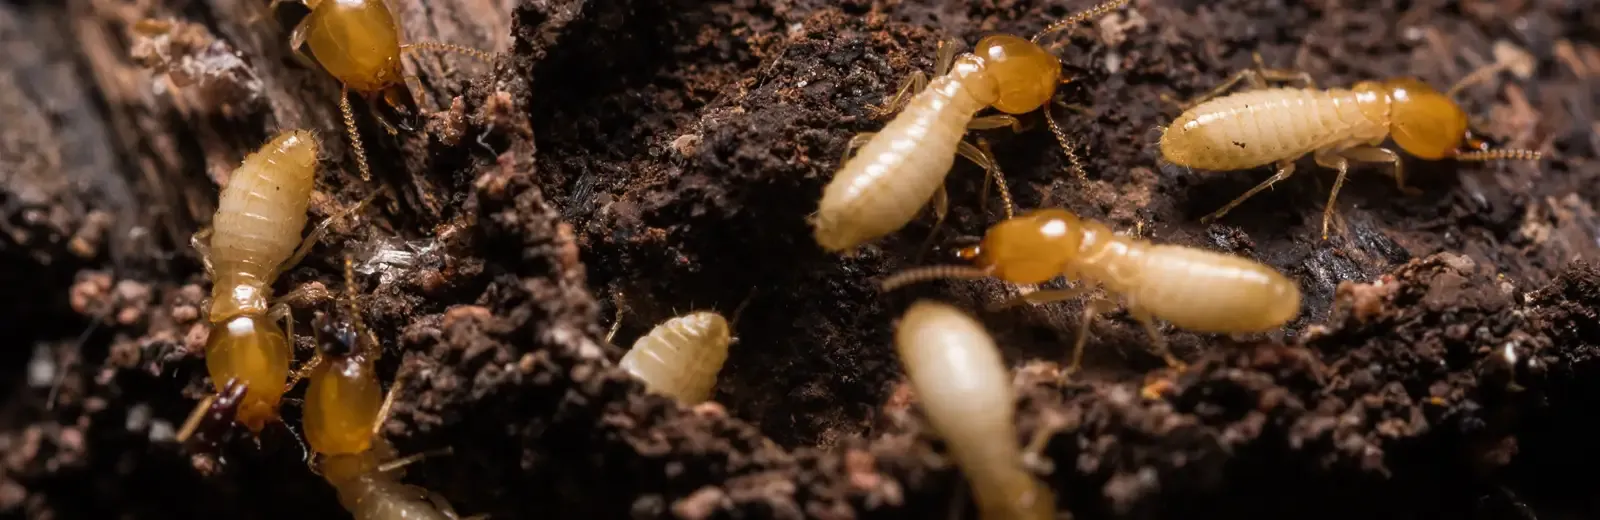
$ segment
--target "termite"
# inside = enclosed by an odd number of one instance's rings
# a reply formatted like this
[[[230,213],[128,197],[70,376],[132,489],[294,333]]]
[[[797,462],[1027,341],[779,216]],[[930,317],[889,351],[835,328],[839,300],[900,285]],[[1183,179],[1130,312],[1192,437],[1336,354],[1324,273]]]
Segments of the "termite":
[[[1053,519],[1056,513],[1053,493],[1026,470],[1014,420],[1014,401],[1011,376],[1004,365],[995,342],[976,320],[951,306],[927,300],[915,301],[895,328],[896,351],[933,429],[946,441],[952,455],[969,482],[982,519]]]
[[[730,322],[717,312],[697,311],[672,318],[654,327],[650,332],[636,340],[632,347],[619,362],[619,366],[644,383],[648,391],[669,396],[687,405],[699,404],[711,398],[720,371],[727,359],[730,345],[733,341]],[[619,293],[617,300],[617,320],[605,340],[609,343],[620,326],[624,307]],[[741,312],[750,300],[748,296],[735,311],[732,322],[736,323]]]
[[[896,117],[879,132],[857,134],[847,144],[841,168],[825,189],[817,211],[809,218],[817,243],[828,252],[845,252],[904,227],[932,200],[936,220],[934,233],[943,222],[948,200],[942,189],[957,153],[981,166],[999,189],[1008,219],[1014,213],[1009,191],[991,153],[962,139],[966,131],[1008,127],[1021,130],[1016,116],[1044,108],[1062,82],[1060,61],[1038,43],[1042,36],[1118,8],[1129,0],[1111,0],[1048,26],[1028,40],[1009,35],[991,35],[980,40],[973,53],[956,55],[956,46],[947,41],[940,44],[934,70],[939,76],[929,83],[920,71],[912,73],[882,111],[889,113],[909,97]],[[1076,168],[1076,158],[1049,110],[1044,110],[1049,125]],[[1004,114],[974,117],[989,106]],[[852,158],[850,151],[861,148]]]
[[[1307,72],[1264,68],[1257,57],[1257,67],[1240,71],[1214,90],[1182,105],[1189,108],[1162,132],[1161,149],[1166,160],[1176,165],[1217,171],[1247,169],[1276,163],[1277,173],[1200,221],[1213,221],[1257,193],[1294,173],[1294,161],[1309,153],[1318,165],[1338,171],[1323,214],[1322,235],[1326,240],[1336,197],[1344,181],[1350,161],[1391,163],[1397,188],[1408,195],[1421,192],[1406,185],[1400,154],[1379,145],[1390,137],[1405,152],[1426,160],[1484,161],[1502,159],[1539,160],[1540,152],[1516,149],[1491,150],[1488,143],[1473,136],[1466,112],[1447,95],[1412,77],[1360,82],[1349,89],[1319,89]],[[1268,88],[1268,81],[1304,83],[1304,88]],[[1244,81],[1251,89],[1222,97],[1224,92]]]
[[[973,266],[934,266],[912,269],[890,276],[881,283],[886,292],[913,282],[941,278],[980,278],[992,276],[1014,284],[1036,285],[1060,276],[1079,283],[1077,287],[1029,292],[999,306],[1003,307],[1026,302],[1034,305],[1074,298],[1102,284],[1109,293],[1121,295],[1133,317],[1141,323],[1154,342],[1156,351],[1174,368],[1184,365],[1169,353],[1154,321],[1162,318],[1183,329],[1209,333],[1247,333],[1267,331],[1281,326],[1300,313],[1301,297],[1298,285],[1271,267],[1246,258],[1182,246],[1154,244],[1144,240],[1114,234],[1107,226],[1059,209],[1043,209],[992,225],[979,244],[959,250],[958,257],[975,261]],[[1079,368],[1089,326],[1096,314],[1112,309],[1112,302],[1096,299],[1085,306],[1068,373]]]
[[[313,135],[305,130],[285,131],[243,161],[221,193],[212,224],[190,238],[213,285],[208,311],[211,327],[205,350],[207,367],[213,382],[236,380],[249,388],[237,404],[237,421],[258,435],[267,422],[278,418],[278,402],[295,381],[289,380],[290,348],[293,320],[286,302],[302,297],[312,288],[302,287],[273,302],[271,286],[278,276],[298,263],[334,221],[367,205],[371,197],[321,222],[311,234],[301,239],[316,173],[318,145]],[[192,430],[179,431],[178,441],[185,441]],[[274,323],[280,319],[286,324],[282,330]]]
[[[310,381],[305,398],[304,425],[306,439],[316,457],[316,468],[335,489],[341,504],[358,520],[456,519],[457,515],[447,502],[432,492],[400,482],[403,467],[429,455],[419,454],[397,459],[394,450],[379,434],[401,384],[384,396],[374,365],[382,353],[381,345],[362,320],[356,302],[352,261],[347,257],[345,261],[346,294],[341,312],[315,314],[313,328],[318,350],[307,368]]]
[[[448,43],[423,41],[401,44],[400,29],[387,2],[383,0],[273,0],[268,9],[275,11],[281,3],[299,3],[311,10],[292,31],[290,41],[292,52],[303,61],[320,65],[343,84],[340,107],[363,180],[370,180],[370,172],[349,100],[351,90],[361,94],[376,111],[378,121],[393,135],[395,123],[408,132],[415,126],[413,122],[420,113],[403,71],[401,55],[419,50],[429,50],[460,53],[487,63],[493,61],[493,55],[485,51]],[[397,120],[393,123],[383,116],[385,112]],[[311,56],[304,55],[302,47],[309,47]]]

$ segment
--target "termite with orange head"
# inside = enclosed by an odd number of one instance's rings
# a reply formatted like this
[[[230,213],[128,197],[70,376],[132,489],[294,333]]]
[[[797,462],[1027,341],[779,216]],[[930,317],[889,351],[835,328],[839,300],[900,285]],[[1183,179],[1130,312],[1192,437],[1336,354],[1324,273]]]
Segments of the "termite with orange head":
[[[975,261],[976,266],[931,266],[900,272],[881,282],[885,291],[913,282],[941,278],[979,278],[992,276],[1014,284],[1039,284],[1060,276],[1080,282],[1076,288],[1033,291],[1004,304],[1044,303],[1077,297],[1102,284],[1108,292],[1122,296],[1131,314],[1140,321],[1155,342],[1157,350],[1172,366],[1183,364],[1169,354],[1155,324],[1155,319],[1164,319],[1183,329],[1209,333],[1253,333],[1280,327],[1300,314],[1301,294],[1297,284],[1269,266],[1242,257],[1181,246],[1155,244],[1142,240],[1115,234],[1106,226],[1060,209],[1044,209],[1009,219],[990,227],[980,244],[961,250],[960,256]],[[1111,309],[1111,302],[1096,299],[1085,308],[1069,371],[1078,369],[1090,322],[1098,313]]]
[[[888,104],[889,111],[909,96],[904,108],[880,132],[855,135],[846,147],[846,159],[824,192],[817,211],[809,218],[818,245],[830,252],[845,252],[907,226],[922,207],[932,201],[936,218],[935,233],[946,215],[947,201],[941,188],[957,154],[976,162],[999,187],[1008,219],[1014,212],[1008,190],[991,153],[962,139],[968,129],[1021,128],[1015,116],[1045,108],[1062,81],[1060,61],[1037,42],[1045,35],[1118,8],[1130,0],[1111,0],[1052,24],[1028,40],[1008,35],[993,35],[980,40],[974,52],[957,56],[953,45],[941,44],[936,62],[937,78],[928,83],[920,72],[914,73]],[[1047,120],[1070,159],[1077,163],[1063,132],[1046,109]],[[976,114],[989,106],[1004,114],[975,118]],[[853,158],[848,152],[859,147]]]
[[[291,32],[291,46],[296,56],[310,63],[318,63],[344,85],[345,92],[341,94],[340,107],[363,180],[370,180],[370,172],[349,101],[349,91],[353,90],[365,97],[379,115],[378,121],[395,134],[394,123],[408,131],[414,128],[420,110],[406,81],[401,58],[402,53],[420,50],[430,50],[460,53],[490,63],[494,55],[485,51],[447,43],[425,41],[402,44],[399,26],[386,0],[273,0],[268,10],[275,10],[282,3],[301,3],[311,11]],[[301,49],[308,46],[312,55],[306,56]],[[384,115],[395,118],[392,124]]]
[[[382,346],[362,320],[357,300],[351,259],[345,258],[346,295],[340,309],[337,305],[333,314],[317,313],[313,326],[317,348],[315,356],[301,371],[309,372],[303,424],[307,441],[316,457],[316,467],[337,493],[340,503],[358,520],[455,520],[457,516],[447,502],[432,492],[400,482],[403,467],[422,459],[427,453],[397,459],[393,448],[379,436],[399,389],[398,382],[385,397],[376,374],[375,364],[382,354]]]
[[[215,384],[235,379],[248,390],[237,401],[237,421],[258,434],[268,422],[277,419],[279,400],[294,382],[289,380],[293,319],[287,303],[317,289],[302,287],[273,302],[271,287],[279,275],[296,265],[323,235],[332,222],[365,206],[371,197],[321,222],[309,236],[301,238],[316,174],[318,143],[310,131],[285,131],[243,161],[222,191],[211,226],[196,233],[191,240],[213,285],[208,311],[211,328],[205,349],[208,371]],[[192,431],[187,428],[177,436],[182,443]],[[280,330],[276,321],[283,320],[287,326]]]
[[[896,351],[933,429],[945,440],[952,455],[968,480],[982,519],[1051,519],[1055,517],[1054,494],[1026,470],[1014,422],[1012,378],[1004,365],[995,342],[976,320],[949,305],[924,300],[913,303],[895,329]]]
[[[1166,161],[1182,166],[1211,170],[1236,170],[1276,164],[1276,174],[1201,220],[1205,223],[1220,217],[1250,197],[1291,175],[1295,170],[1294,160],[1311,153],[1318,165],[1338,171],[1324,211],[1321,234],[1326,240],[1336,197],[1352,161],[1391,163],[1397,187],[1406,194],[1420,193],[1406,184],[1400,154],[1379,145],[1391,136],[1399,148],[1416,157],[1431,160],[1483,161],[1501,159],[1539,160],[1537,151],[1509,149],[1493,150],[1470,132],[1468,115],[1451,97],[1412,77],[1360,82],[1349,89],[1317,89],[1309,73],[1265,68],[1259,66],[1242,71],[1216,89],[1185,105],[1192,106],[1163,131],[1161,149]],[[1268,81],[1302,81],[1305,88],[1268,88]],[[1217,97],[1242,81],[1252,90]]]

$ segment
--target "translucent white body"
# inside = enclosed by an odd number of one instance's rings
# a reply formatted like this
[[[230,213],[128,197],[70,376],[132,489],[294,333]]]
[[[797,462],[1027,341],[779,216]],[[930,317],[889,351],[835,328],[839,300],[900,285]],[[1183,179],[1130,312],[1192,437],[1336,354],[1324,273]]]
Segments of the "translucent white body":
[[[301,233],[307,221],[307,210],[315,179],[318,147],[310,132],[295,130],[283,133],[244,160],[221,193],[209,243],[211,260],[214,270],[212,303],[209,317],[214,323],[239,314],[266,312],[270,287],[280,265],[291,256],[302,241]]]
[[[1356,143],[1374,145],[1381,143],[1389,133],[1388,101],[1379,91],[1369,90],[1270,88],[1237,93],[1212,99],[1187,110],[1168,127],[1161,138],[1161,148],[1166,160],[1181,166],[1220,171],[1252,168],[1283,160],[1291,160],[1320,149]]]
[[[1014,399],[1010,374],[1003,363],[996,344],[979,323],[954,307],[929,301],[918,301],[911,306],[897,327],[895,339],[898,354],[931,425],[947,442],[951,454],[968,478],[983,519],[1049,519],[1054,517],[1053,495],[1024,469],[1014,421]]]
[[[650,391],[671,396],[686,404],[697,404],[710,398],[720,371],[727,358],[731,337],[729,325],[721,315],[711,312],[695,312],[663,322],[637,341],[621,361],[620,366],[642,381]]]

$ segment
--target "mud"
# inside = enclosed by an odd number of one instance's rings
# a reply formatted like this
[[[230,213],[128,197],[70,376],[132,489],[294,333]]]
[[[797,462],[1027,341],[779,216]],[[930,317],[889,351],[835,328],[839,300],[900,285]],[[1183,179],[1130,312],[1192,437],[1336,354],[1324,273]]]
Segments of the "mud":
[[[0,356],[0,513],[23,518],[342,517],[330,488],[304,464],[296,402],[259,440],[237,435],[211,456],[192,456],[172,440],[173,430],[210,386],[202,358],[208,283],[187,242],[214,210],[216,188],[242,157],[279,128],[312,128],[326,145],[312,219],[324,218],[382,188],[380,204],[334,230],[276,289],[312,283],[340,292],[342,258],[356,262],[363,314],[387,348],[379,372],[402,392],[383,433],[404,453],[452,449],[408,468],[406,481],[439,492],[460,512],[500,518],[971,518],[964,483],[905,391],[890,340],[894,320],[915,297],[941,298],[972,310],[990,329],[1017,370],[1019,436],[1041,447],[1033,466],[1073,518],[1586,518],[1595,515],[1595,373],[1600,301],[1594,113],[1600,64],[1594,9],[1563,2],[1134,2],[1133,8],[1067,33],[1054,48],[1072,77],[1053,107],[1084,161],[1074,172],[1037,113],[1024,117],[1025,132],[985,131],[1021,208],[1061,207],[1151,240],[1242,254],[1273,265],[1302,283],[1304,313],[1280,333],[1232,338],[1161,329],[1187,369],[1165,369],[1139,324],[1119,310],[1093,324],[1086,371],[1063,378],[1059,364],[1079,330],[1079,303],[983,312],[1013,290],[992,282],[937,282],[882,296],[875,280],[903,268],[943,260],[1001,216],[997,203],[979,204],[982,170],[959,160],[949,179],[952,212],[933,249],[916,263],[931,217],[843,259],[817,250],[805,221],[851,135],[880,128],[872,112],[911,70],[929,71],[940,39],[1035,31],[1084,2],[414,1],[394,2],[407,36],[497,49],[492,66],[450,55],[407,58],[429,118],[424,131],[390,137],[357,106],[375,179],[361,181],[343,138],[336,82],[295,62],[283,42],[303,8],[265,13],[256,2],[0,2],[0,105],[9,124],[0,129],[2,276],[12,295],[0,308],[13,347]],[[1161,98],[1201,94],[1260,55],[1268,66],[1304,69],[1326,87],[1406,73],[1443,88],[1491,60],[1498,41],[1535,58],[1527,78],[1507,71],[1458,95],[1492,140],[1545,152],[1540,164],[1405,161],[1410,182],[1426,194],[1404,197],[1379,167],[1357,167],[1338,198],[1335,235],[1317,240],[1332,173],[1303,159],[1298,173],[1208,227],[1197,219],[1269,175],[1268,171],[1196,172],[1161,162],[1155,139],[1179,110]],[[656,322],[695,308],[731,313],[744,303],[714,403],[688,408],[645,393],[612,363]],[[620,306],[619,348],[603,340]],[[327,297],[296,307],[302,325]]]

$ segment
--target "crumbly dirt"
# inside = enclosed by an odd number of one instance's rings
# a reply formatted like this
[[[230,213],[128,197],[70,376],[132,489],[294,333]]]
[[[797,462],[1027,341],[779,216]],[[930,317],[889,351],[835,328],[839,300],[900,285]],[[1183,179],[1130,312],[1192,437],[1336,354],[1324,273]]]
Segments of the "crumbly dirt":
[[[383,380],[404,382],[384,434],[404,453],[451,449],[408,468],[405,481],[436,491],[462,513],[502,518],[972,518],[965,482],[921,419],[892,351],[892,324],[914,298],[937,298],[969,308],[994,334],[1016,371],[1019,439],[1037,442],[1031,465],[1073,518],[1590,518],[1600,513],[1594,494],[1600,391],[1600,231],[1595,102],[1600,99],[1600,14],[1578,2],[1149,2],[1066,33],[1053,48],[1074,80],[1057,93],[1054,110],[1082,157],[1082,176],[1071,168],[1038,113],[1024,117],[1025,132],[985,131],[1020,208],[1061,207],[1147,239],[1248,255],[1300,281],[1304,312],[1280,333],[1232,338],[1161,329],[1187,369],[1166,370],[1137,321],[1117,310],[1093,324],[1085,372],[1062,378],[1059,363],[1079,331],[1080,302],[989,312],[984,307],[1015,292],[995,282],[937,282],[883,296],[875,280],[905,267],[945,260],[1002,215],[997,204],[980,205],[981,169],[959,160],[949,179],[952,211],[934,249],[917,260],[931,217],[843,259],[818,250],[805,223],[851,135],[881,127],[872,111],[912,70],[930,71],[941,38],[972,44],[989,32],[1028,34],[1087,4],[1056,0],[868,1],[394,0],[408,40],[432,39],[500,51],[493,65],[432,53],[406,59],[428,119],[419,131],[390,136],[356,103],[375,178],[362,181],[344,139],[335,80],[296,61],[283,42],[303,8],[264,11],[265,2],[0,2],[0,211],[0,283],[13,296],[1,303],[0,406],[0,514],[25,518],[346,517],[330,488],[303,463],[296,389],[278,425],[196,457],[173,442],[174,428],[212,387],[204,368],[206,278],[187,241],[211,217],[217,189],[241,158],[282,128],[314,129],[325,146],[312,219],[327,218],[379,189],[387,194],[331,235],[276,285],[281,293],[309,283],[340,293],[342,258],[355,262],[364,317],[384,343]],[[1161,161],[1156,138],[1179,110],[1162,98],[1199,95],[1260,56],[1267,66],[1305,70],[1327,87],[1406,73],[1443,88],[1495,58],[1523,50],[1536,66],[1497,74],[1458,95],[1483,133],[1503,145],[1543,150],[1539,164],[1405,161],[1409,181],[1425,194],[1405,197],[1377,165],[1356,167],[1338,199],[1334,236],[1318,240],[1331,173],[1304,159],[1297,174],[1208,226],[1197,220],[1270,173],[1190,171]],[[689,408],[646,393],[613,363],[651,325],[694,308],[737,314],[735,343],[712,402]],[[300,325],[330,299],[323,293],[296,305]],[[619,348],[604,340],[620,306]]]

